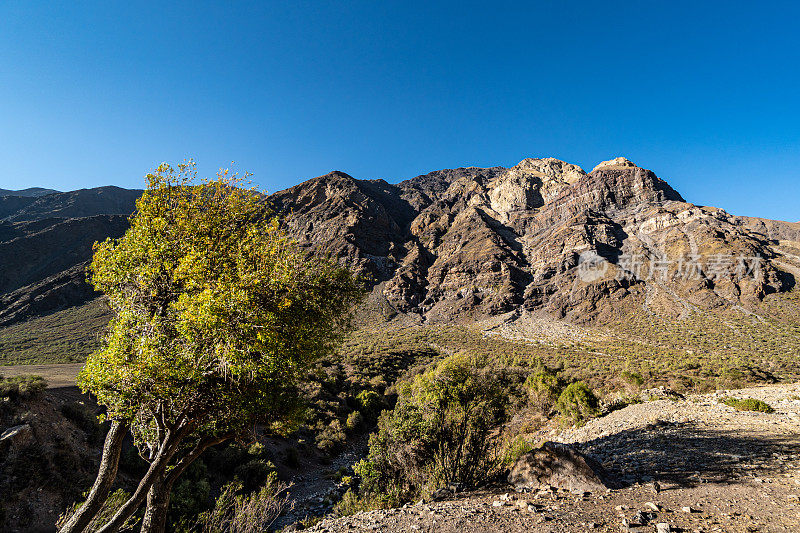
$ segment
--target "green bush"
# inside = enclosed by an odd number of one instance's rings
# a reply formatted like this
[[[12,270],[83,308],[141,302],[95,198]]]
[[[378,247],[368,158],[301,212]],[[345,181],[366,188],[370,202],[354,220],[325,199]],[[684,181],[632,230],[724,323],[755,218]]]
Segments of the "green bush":
[[[7,398],[11,400],[24,399],[31,398],[40,394],[46,389],[47,383],[45,379],[40,376],[34,375],[19,375],[21,376],[7,377],[0,376],[0,398]]]
[[[525,382],[524,387],[528,392],[531,403],[537,408],[545,413],[549,412],[558,398],[564,386],[563,382],[556,372],[542,366],[529,376]]]
[[[248,492],[262,485],[275,470],[275,465],[271,462],[264,459],[252,459],[235,468],[234,474],[242,483],[246,492]]]
[[[740,411],[752,411],[768,413],[773,413],[774,409],[768,404],[760,400],[750,398],[740,399],[731,397],[727,397],[720,400],[723,403]]]
[[[356,398],[360,411],[364,417],[368,420],[374,421],[379,415],[384,406],[380,396],[378,393],[372,390],[363,390],[357,394]]]
[[[264,483],[260,489],[249,494],[241,494],[243,486],[237,481],[232,482],[225,485],[211,510],[199,514],[194,522],[184,525],[188,531],[204,533],[258,533],[269,530],[276,519],[284,512],[293,507],[287,493],[288,486],[278,481],[277,476],[273,472]]]
[[[556,408],[562,415],[571,419],[576,423],[581,423],[589,418],[597,416],[600,414],[599,400],[588,386],[582,382],[575,382],[566,387],[559,397],[556,403]]]
[[[621,379],[630,385],[637,386],[642,386],[644,383],[644,379],[640,374],[624,370],[620,374]]]
[[[349,414],[346,421],[346,426],[348,430],[353,431],[361,427],[364,423],[364,418],[360,412],[355,411]]]
[[[501,376],[476,364],[475,360],[463,355],[454,355],[443,360],[434,368],[419,375],[411,382],[403,382],[398,388],[398,401],[394,410],[383,412],[378,421],[378,431],[370,437],[368,457],[354,466],[354,471],[362,478],[358,494],[367,501],[395,502],[424,495],[450,483],[458,483],[468,487],[474,487],[486,481],[497,469],[500,463],[499,445],[495,430],[507,420],[510,394]]]
[[[518,436],[509,442],[504,447],[502,464],[509,466],[514,464],[519,458],[533,450],[535,446],[520,436]]]

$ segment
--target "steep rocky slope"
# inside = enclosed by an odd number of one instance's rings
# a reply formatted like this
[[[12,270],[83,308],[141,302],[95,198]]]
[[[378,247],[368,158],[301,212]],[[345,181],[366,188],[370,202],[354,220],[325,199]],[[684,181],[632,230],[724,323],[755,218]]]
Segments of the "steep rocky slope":
[[[22,191],[11,191],[6,195],[0,195],[0,327],[35,316],[46,315],[65,308],[81,305],[97,297],[86,281],[86,266],[91,257],[94,242],[123,235],[128,225],[127,218],[134,209],[134,202],[142,192],[114,187],[103,187],[63,193],[36,189]]]
[[[524,160],[512,168],[466,168],[433,172],[395,185],[379,180],[361,181],[337,171],[272,195],[276,208],[288,215],[287,230],[305,246],[328,251],[356,269],[371,276],[379,292],[395,310],[428,321],[475,318],[517,310],[543,309],[574,322],[609,321],[624,312],[618,302],[634,302],[650,313],[678,317],[698,309],[755,309],[766,295],[791,289],[800,270],[800,224],[736,217],[720,209],[692,205],[655,174],[623,158],[603,162],[588,173],[574,165],[548,158]]]

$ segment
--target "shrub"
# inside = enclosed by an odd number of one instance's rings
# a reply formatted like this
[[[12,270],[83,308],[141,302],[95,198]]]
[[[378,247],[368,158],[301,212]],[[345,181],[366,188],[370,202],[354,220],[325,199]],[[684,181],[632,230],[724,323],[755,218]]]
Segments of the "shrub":
[[[316,444],[319,449],[326,452],[331,452],[345,442],[347,437],[341,422],[337,419],[335,419],[327,425],[321,424],[321,428],[316,436]]]
[[[252,459],[234,469],[234,474],[241,482],[245,490],[249,492],[255,488],[260,486],[272,475],[275,470],[275,466],[272,462],[262,459]]]
[[[570,418],[576,423],[581,423],[590,418],[600,415],[599,400],[588,386],[582,382],[575,382],[566,387],[559,397],[556,403],[557,410],[564,416]]]
[[[34,375],[19,375],[21,376],[7,377],[0,376],[0,398],[7,398],[11,400],[26,399],[37,396],[46,389],[47,383],[45,379],[40,376]]]
[[[379,495],[373,494],[362,496],[351,488],[346,491],[342,498],[334,507],[334,511],[337,516],[347,516],[355,514],[359,512],[380,509],[386,509],[393,506],[397,503],[386,495]]]
[[[520,457],[533,450],[536,447],[519,435],[506,444],[503,454],[502,464],[507,465],[513,465]]]
[[[523,386],[528,392],[531,404],[540,410],[545,413],[549,412],[558,398],[563,388],[564,384],[556,372],[542,366],[527,378]]]
[[[459,483],[467,487],[473,487],[487,480],[496,470],[500,462],[498,441],[494,430],[507,420],[509,395],[499,375],[477,365],[474,360],[462,354],[445,358],[434,368],[417,376],[412,382],[402,383],[398,388],[398,402],[394,410],[383,412],[378,421],[378,431],[370,437],[368,458],[354,465],[354,470],[361,478],[360,495],[368,501],[396,501],[429,493],[448,483]]]
[[[352,431],[357,429],[363,425],[364,419],[361,413],[357,411],[354,411],[347,416],[346,425],[347,429]]]
[[[633,372],[623,370],[620,374],[621,379],[630,385],[636,386],[640,386],[644,384],[644,379],[640,374]]]
[[[292,508],[287,492],[289,486],[277,481],[277,476],[273,473],[261,489],[249,495],[236,495],[242,488],[241,482],[235,481],[224,486],[212,510],[200,514],[192,530],[203,533],[260,533],[268,530],[277,518],[285,511]]]
[[[98,530],[109,521],[119,508],[128,500],[131,495],[123,489],[119,489],[109,495],[98,514],[92,520],[85,530],[87,532],[93,532]],[[61,528],[73,514],[84,502],[72,504],[58,519],[56,523],[56,527]],[[134,516],[127,520],[121,529],[126,531],[132,530],[138,521],[138,517]],[[88,491],[84,496],[88,496]]]
[[[740,399],[731,397],[727,397],[720,400],[723,403],[740,411],[752,411],[768,413],[773,413],[774,409],[768,404],[760,400],[750,398]]]
[[[383,403],[378,393],[372,390],[363,390],[357,394],[356,399],[359,406],[359,410],[366,419],[374,421],[379,415],[383,407]]]

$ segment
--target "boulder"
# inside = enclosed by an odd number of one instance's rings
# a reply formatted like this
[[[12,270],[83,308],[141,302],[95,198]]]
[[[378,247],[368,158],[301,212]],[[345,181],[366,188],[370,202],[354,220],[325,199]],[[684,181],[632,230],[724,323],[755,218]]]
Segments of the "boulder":
[[[522,456],[513,466],[507,480],[518,490],[543,488],[548,485],[555,488],[567,490],[573,493],[580,494],[587,492],[605,491],[608,487],[602,479],[606,476],[599,463],[565,444],[552,442],[545,442],[541,448],[532,451]]]

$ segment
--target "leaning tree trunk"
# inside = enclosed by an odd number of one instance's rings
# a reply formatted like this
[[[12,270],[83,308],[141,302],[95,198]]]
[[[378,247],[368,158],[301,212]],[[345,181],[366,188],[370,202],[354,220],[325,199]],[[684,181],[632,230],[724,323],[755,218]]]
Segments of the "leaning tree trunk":
[[[117,473],[123,442],[129,426],[124,422],[114,421],[111,426],[105,440],[101,461],[97,477],[90,491],[88,498],[75,512],[59,531],[59,533],[82,533],[100,511],[107,498]]]
[[[185,470],[209,447],[223,442],[229,439],[231,435],[224,435],[215,437],[208,437],[202,440],[173,467],[169,472],[158,476],[148,491],[146,508],[140,533],[163,533],[166,528],[166,521],[172,487]]]
[[[169,505],[172,486],[175,478],[168,478],[162,475],[153,484],[148,491],[146,507],[141,527],[140,533],[164,533],[166,528],[167,514]]]
[[[97,531],[97,533],[117,533],[122,526],[141,506],[154,482],[162,477],[170,461],[181,442],[191,430],[191,426],[185,426],[173,434],[169,431],[148,470],[140,481],[135,491],[108,522]]]

